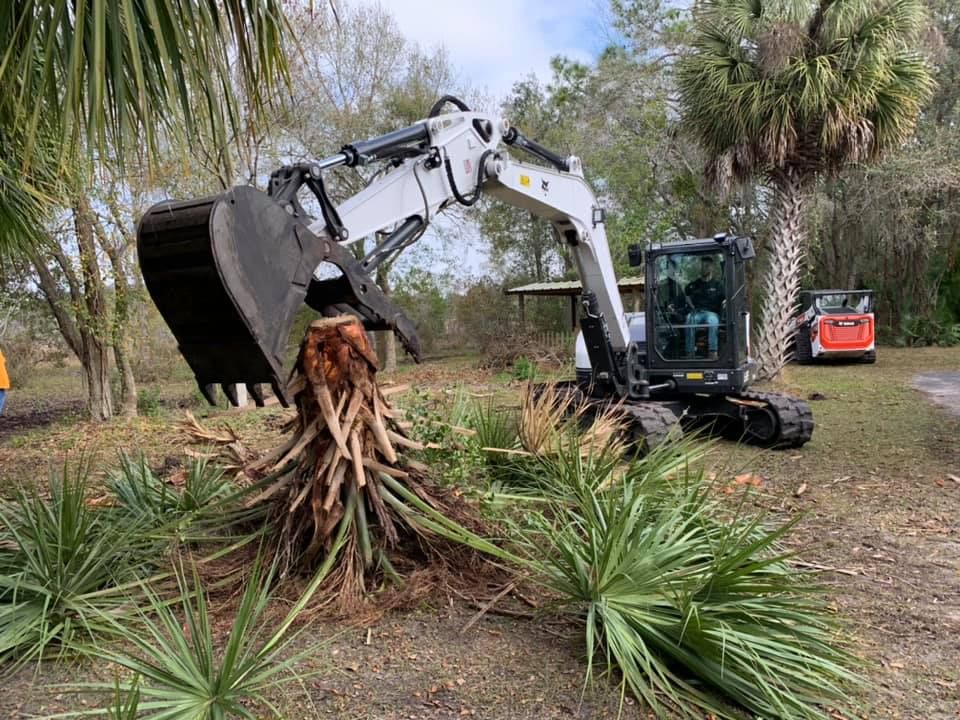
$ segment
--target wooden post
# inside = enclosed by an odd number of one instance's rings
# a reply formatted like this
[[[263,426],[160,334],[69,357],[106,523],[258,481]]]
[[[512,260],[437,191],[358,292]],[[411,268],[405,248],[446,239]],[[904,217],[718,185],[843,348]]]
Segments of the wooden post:
[[[525,296],[523,293],[519,293],[519,312],[521,328],[525,327]]]
[[[578,326],[577,305],[577,295],[570,295],[570,307],[571,327],[574,333],[576,331]]]

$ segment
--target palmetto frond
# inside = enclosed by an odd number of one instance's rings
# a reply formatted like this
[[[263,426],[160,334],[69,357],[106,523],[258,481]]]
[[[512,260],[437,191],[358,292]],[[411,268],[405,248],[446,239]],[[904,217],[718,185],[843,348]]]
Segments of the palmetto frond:
[[[156,150],[160,130],[189,137],[202,127],[217,143],[226,144],[239,113],[231,88],[240,81],[255,108],[263,101],[267,90],[286,74],[283,46],[287,28],[279,0],[8,0],[0,4],[0,169],[4,177],[4,191],[0,196],[0,250],[6,249],[41,222],[48,181],[69,165],[78,148],[86,146],[93,155],[109,154],[122,160],[125,148]]]
[[[679,80],[686,123],[714,159],[716,166],[729,172],[729,179],[743,178],[775,168],[794,166],[816,170],[835,170],[848,163],[871,159],[905,141],[933,88],[931,71],[911,46],[925,18],[922,0],[893,0],[878,3],[865,0],[824,0],[820,3],[766,2],[759,0],[707,0],[696,9],[697,31],[691,54],[680,64]]]

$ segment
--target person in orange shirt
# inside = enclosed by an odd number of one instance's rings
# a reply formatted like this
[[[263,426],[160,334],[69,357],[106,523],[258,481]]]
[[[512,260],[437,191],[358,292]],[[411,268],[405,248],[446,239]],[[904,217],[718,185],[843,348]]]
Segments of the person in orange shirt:
[[[0,351],[0,415],[2,415],[7,392],[9,390],[10,386],[9,378],[6,370],[5,361],[2,351]]]

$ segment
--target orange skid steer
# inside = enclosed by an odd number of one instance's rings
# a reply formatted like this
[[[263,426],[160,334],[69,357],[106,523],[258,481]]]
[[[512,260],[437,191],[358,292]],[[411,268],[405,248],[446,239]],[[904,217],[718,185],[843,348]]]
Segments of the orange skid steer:
[[[800,364],[809,364],[819,360],[836,359],[849,359],[864,363],[874,363],[876,359],[875,328],[872,291],[813,290],[801,292],[800,314],[795,317],[794,356]]]

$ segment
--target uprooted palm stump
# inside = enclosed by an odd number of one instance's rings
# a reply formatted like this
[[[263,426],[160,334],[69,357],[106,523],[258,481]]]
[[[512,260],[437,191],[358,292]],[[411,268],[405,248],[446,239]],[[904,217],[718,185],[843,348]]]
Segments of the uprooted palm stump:
[[[338,605],[347,607],[363,596],[365,579],[375,567],[392,574],[387,552],[411,534],[423,534],[410,521],[410,506],[404,499],[404,489],[435,507],[440,507],[439,493],[429,493],[424,478],[425,467],[401,456],[397,449],[423,449],[422,445],[407,437],[398,423],[398,412],[393,410],[376,382],[377,360],[361,324],[349,315],[312,322],[302,343],[288,389],[296,405],[296,415],[289,425],[290,436],[285,444],[245,468],[248,475],[260,478],[265,487],[249,504],[270,503],[268,521],[280,530],[276,549],[284,571],[313,568],[334,549],[335,538],[347,533],[329,584]]]

